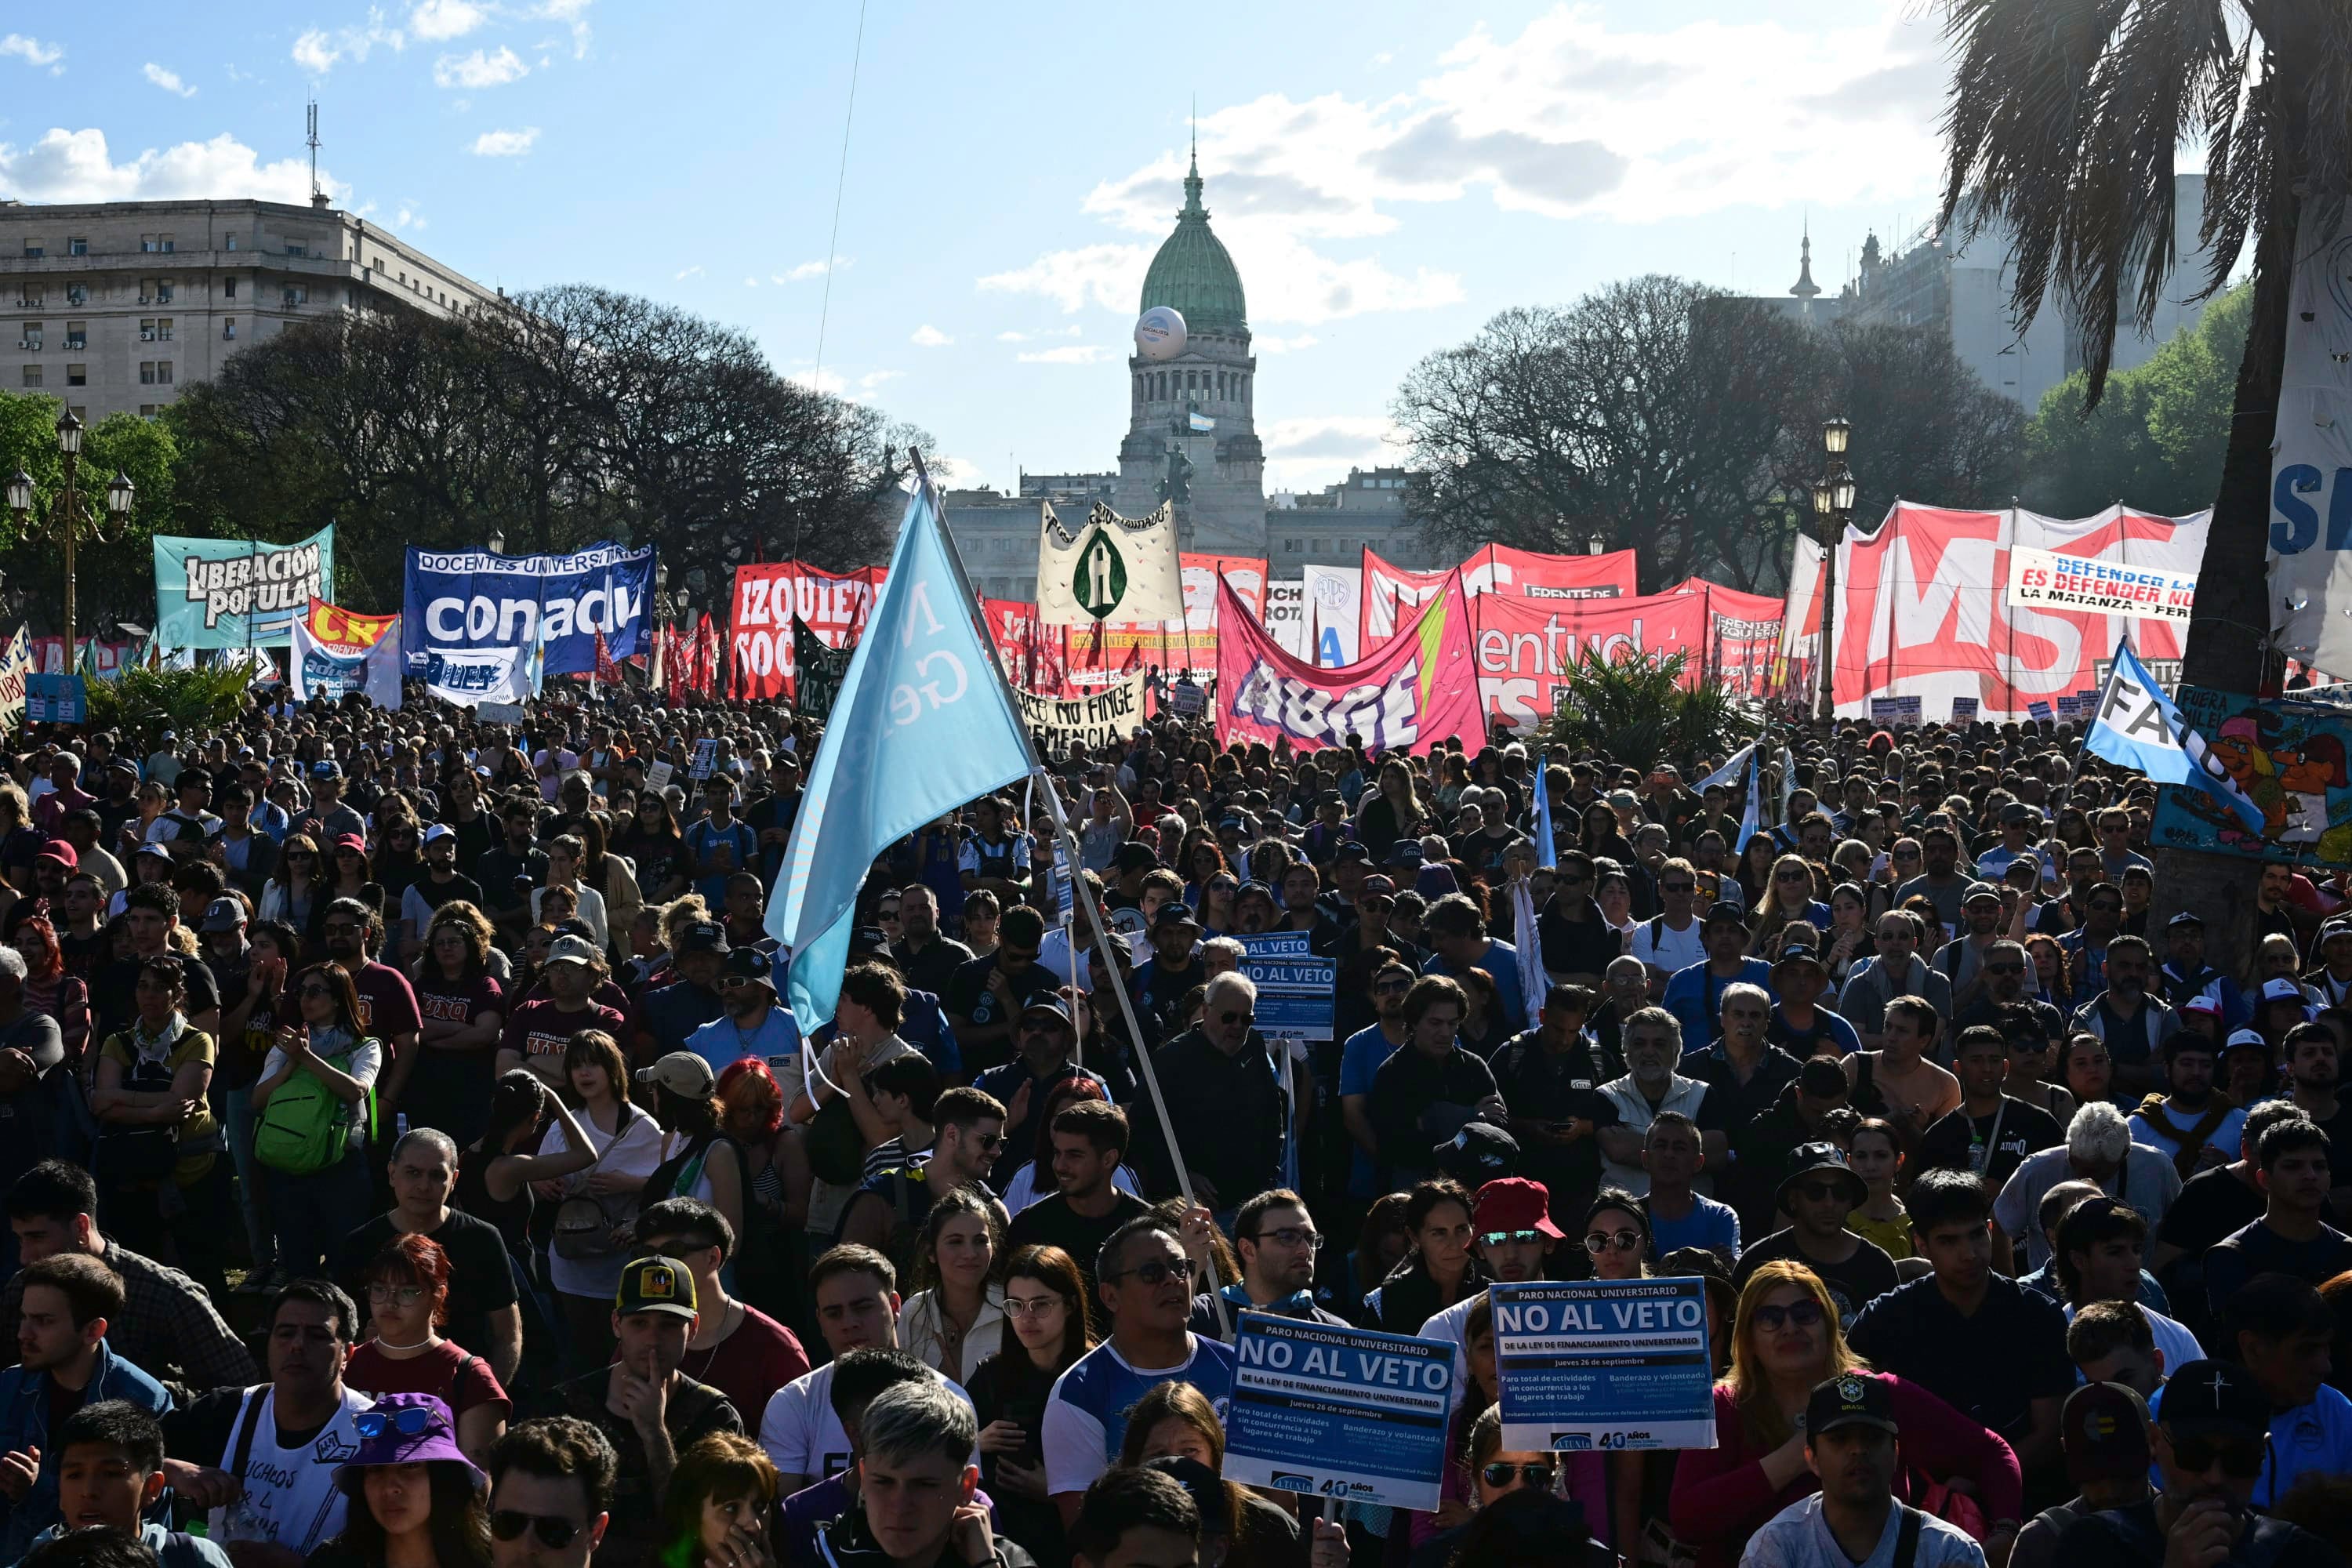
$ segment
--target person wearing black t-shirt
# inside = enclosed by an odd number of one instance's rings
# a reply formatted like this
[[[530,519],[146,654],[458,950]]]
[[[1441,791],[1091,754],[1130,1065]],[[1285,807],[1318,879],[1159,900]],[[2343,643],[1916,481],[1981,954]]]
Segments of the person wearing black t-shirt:
[[[1194,988],[1205,985],[1208,977],[1205,963],[1195,952],[1202,929],[1193,911],[1180,900],[1171,899],[1154,913],[1151,928],[1152,961],[1136,970],[1134,997],[1147,1048],[1154,1048],[1182,1030],[1182,1022],[1175,1009]]]
[[[1102,1244],[1124,1224],[1148,1212],[1149,1205],[1115,1184],[1129,1144],[1129,1130],[1125,1111],[1102,1100],[1079,1100],[1057,1112],[1049,1131],[1055,1190],[1014,1215],[1004,1239],[1007,1257],[1030,1245],[1056,1246],[1070,1255],[1085,1276],[1088,1300],[1094,1296],[1096,1257]]]
[[[2259,1273],[2284,1272],[2315,1285],[2352,1268],[2352,1237],[2324,1223],[2330,1182],[2330,1152],[2327,1136],[2308,1121],[2299,1119],[2274,1125],[2263,1134],[2258,1148],[2257,1180],[2266,1198],[2263,1215],[2209,1250],[2204,1258],[2208,1310],[2219,1316],[2239,1287]]]
[[[500,1384],[511,1385],[521,1355],[522,1330],[519,1300],[505,1241],[495,1225],[447,1206],[457,1173],[457,1149],[447,1136],[436,1130],[417,1127],[394,1144],[389,1164],[395,1207],[359,1226],[346,1237],[335,1261],[338,1282],[359,1284],[370,1260],[396,1234],[419,1234],[441,1246],[449,1261],[446,1339],[486,1358]]]
[[[1060,982],[1055,974],[1038,961],[1045,935],[1045,921],[1037,910],[1024,904],[1006,909],[999,924],[999,945],[994,952],[959,966],[939,998],[951,1023],[966,1071],[974,1074],[1011,1060],[1014,1050],[1014,1024],[1029,1001],[1056,996]]]
[[[1841,1325],[1847,1328],[1871,1301],[1898,1286],[1894,1261],[1883,1248],[1845,1228],[1846,1216],[1868,1199],[1866,1184],[1849,1168],[1843,1152],[1832,1142],[1801,1144],[1791,1155],[1790,1173],[1780,1184],[1777,1207],[1791,1215],[1792,1226],[1748,1246],[1738,1260],[1732,1282],[1740,1289],[1764,1262],[1785,1260],[1804,1264],[1821,1277],[1839,1309]]]
[[[2007,1042],[1998,1028],[1978,1025],[1962,1031],[1953,1068],[1963,1092],[1962,1105],[1939,1119],[1923,1136],[1918,1154],[1922,1169],[1953,1169],[1979,1175],[1997,1192],[2029,1155],[2063,1142],[2063,1131],[2050,1113],[2000,1092],[2009,1068]]]

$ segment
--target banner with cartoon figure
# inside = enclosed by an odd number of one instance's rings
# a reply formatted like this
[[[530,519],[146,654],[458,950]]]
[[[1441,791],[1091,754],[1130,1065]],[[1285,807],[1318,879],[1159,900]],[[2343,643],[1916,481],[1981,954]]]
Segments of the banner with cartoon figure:
[[[2210,756],[2263,813],[2263,827],[2252,832],[2239,815],[2203,791],[2174,784],[2161,787],[2150,837],[2157,846],[2232,855],[2313,868],[2352,867],[2352,709],[2327,702],[2292,699],[2264,700],[2183,684],[2176,696],[2183,723],[2204,736]]]

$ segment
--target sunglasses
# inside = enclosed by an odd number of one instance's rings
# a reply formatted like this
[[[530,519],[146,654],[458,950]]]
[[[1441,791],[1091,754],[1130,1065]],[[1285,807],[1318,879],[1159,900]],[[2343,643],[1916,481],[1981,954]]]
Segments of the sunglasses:
[[[1391,994],[1409,992],[1412,982],[1402,979],[1392,980],[1376,982],[1372,988],[1374,994]]]
[[[1785,1325],[1804,1328],[1817,1326],[1823,1319],[1823,1310],[1816,1300],[1804,1300],[1787,1306],[1767,1305],[1757,1307],[1750,1315],[1756,1326],[1767,1331],[1777,1331]]]
[[[1244,1011],[1223,1010],[1218,1015],[1219,1020],[1225,1025],[1242,1024],[1245,1025],[1254,1021],[1254,1011]]]
[[[528,1530],[536,1536],[541,1544],[551,1550],[560,1551],[567,1547],[581,1532],[584,1526],[559,1517],[529,1514],[518,1510],[499,1510],[489,1514],[489,1528],[495,1539],[503,1542],[515,1542]]]
[[[285,854],[285,858],[289,860],[296,859],[303,859],[307,860],[315,858],[315,852],[305,849],[288,849]]]
[[[1661,892],[1677,894],[1696,892],[1695,884],[1690,882],[1660,882]]]
[[[376,1439],[394,1431],[404,1436],[418,1436],[440,1425],[438,1417],[429,1409],[422,1406],[405,1406],[394,1411],[371,1410],[359,1413],[354,1418],[354,1427],[362,1439]],[[371,1298],[374,1296],[377,1288],[371,1288]]]
[[[1920,851],[1914,849],[1906,850],[1903,849],[1892,850],[1892,858],[1897,860],[1911,860],[1919,858]]]
[[[333,999],[338,994],[333,988],[324,984],[313,982],[299,986],[297,994],[302,997],[320,997]]]
[[[1809,1182],[1796,1184],[1791,1190],[1796,1196],[1801,1199],[1819,1201],[1842,1200],[1849,1195],[1847,1188],[1842,1184],[1833,1182]]]
[[[1517,1464],[1498,1461],[1486,1464],[1480,1471],[1481,1478],[1487,1487],[1499,1489],[1517,1484],[1547,1489],[1553,1486],[1557,1471],[1553,1465],[1543,1463]]]
[[[2024,972],[2024,964],[2018,961],[2000,963],[1989,963],[1985,965],[1987,972],[1995,974],[2019,974]]]
[[[1810,873],[1793,871],[1775,873],[1774,880],[1778,882],[1797,883],[1811,882]]]
[[[2204,1473],[2218,1461],[2226,1475],[2242,1479],[2255,1477],[2261,1473],[2264,1458],[2265,1441],[2258,1436],[2213,1437],[2171,1437],[2175,1458],[2182,1468],[2192,1473]]]
[[[1130,1278],[1145,1287],[1156,1287],[1172,1279],[1181,1281],[1190,1281],[1195,1274],[1197,1266],[1191,1258],[1180,1258],[1175,1259],[1154,1259],[1118,1274],[1107,1274],[1100,1277],[1107,1279]]]
[[[1619,1252],[1632,1252],[1640,1247],[1642,1238],[1639,1234],[1630,1229],[1620,1229],[1614,1232],[1592,1232],[1583,1237],[1583,1245],[1588,1253],[1597,1258],[1612,1247]]]
[[[1524,1229],[1480,1233],[1475,1238],[1480,1245],[1489,1247],[1496,1247],[1508,1245],[1528,1245],[1540,1243],[1543,1238],[1540,1231],[1531,1228]]]

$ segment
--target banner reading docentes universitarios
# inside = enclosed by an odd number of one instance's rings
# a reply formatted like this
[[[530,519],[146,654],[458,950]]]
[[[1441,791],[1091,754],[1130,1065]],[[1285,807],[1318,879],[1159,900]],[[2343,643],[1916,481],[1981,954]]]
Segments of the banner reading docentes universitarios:
[[[311,598],[331,598],[333,587],[333,526],[330,526],[302,541],[282,544],[252,541],[155,536],[152,541],[157,601],[156,643],[171,648],[220,648],[286,644],[291,625],[305,613]]]
[[[609,542],[567,555],[508,556],[485,550],[456,552],[408,549],[402,632],[404,647],[414,664],[428,652],[524,647],[543,641],[546,674],[585,674],[595,668],[596,633],[604,633],[613,659],[625,659],[650,651],[646,616],[652,589],[656,551],[651,545],[635,549]]]

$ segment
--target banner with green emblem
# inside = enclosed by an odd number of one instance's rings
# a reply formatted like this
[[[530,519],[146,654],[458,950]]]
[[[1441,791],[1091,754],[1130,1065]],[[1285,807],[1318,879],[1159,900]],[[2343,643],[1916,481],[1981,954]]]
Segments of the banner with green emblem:
[[[1084,527],[1071,531],[1046,504],[1043,510],[1037,586],[1038,620],[1047,626],[1091,626],[1100,622],[1161,623],[1179,621],[1185,616],[1174,509],[1166,502],[1141,519],[1124,518],[1097,501]]]

